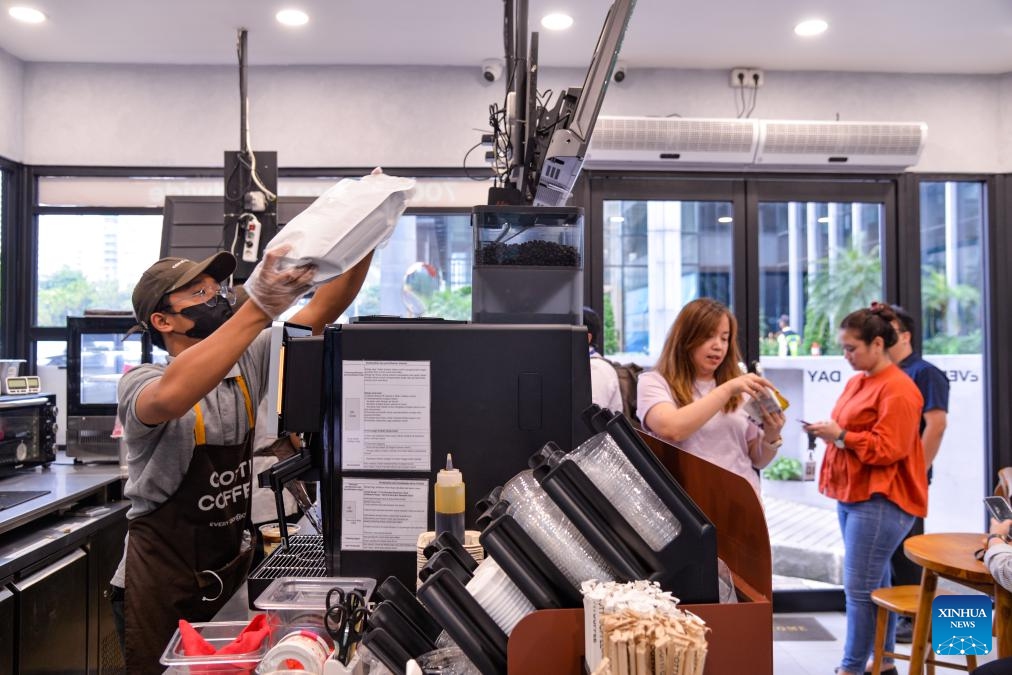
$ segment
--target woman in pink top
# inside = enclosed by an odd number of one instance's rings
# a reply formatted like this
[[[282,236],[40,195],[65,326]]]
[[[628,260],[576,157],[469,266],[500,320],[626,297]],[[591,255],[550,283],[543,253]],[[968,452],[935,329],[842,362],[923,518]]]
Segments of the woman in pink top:
[[[740,358],[736,340],[736,319],[727,307],[713,299],[703,298],[689,303],[681,310],[670,331],[655,370],[640,374],[637,390],[637,411],[645,429],[687,451],[742,476],[759,492],[758,471],[770,463],[777,453],[785,420],[781,412],[764,415],[761,428],[752,423],[742,408],[745,396],[757,396],[773,385],[756,374],[742,374],[739,367]]]

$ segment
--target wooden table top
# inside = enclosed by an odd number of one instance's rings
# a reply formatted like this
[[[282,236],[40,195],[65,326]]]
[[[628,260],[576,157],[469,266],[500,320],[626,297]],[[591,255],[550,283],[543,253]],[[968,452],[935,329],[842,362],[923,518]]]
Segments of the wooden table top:
[[[945,577],[973,584],[989,585],[994,582],[984,563],[975,559],[974,553],[985,545],[986,533],[931,533],[911,537],[904,541],[904,553],[912,561]]]

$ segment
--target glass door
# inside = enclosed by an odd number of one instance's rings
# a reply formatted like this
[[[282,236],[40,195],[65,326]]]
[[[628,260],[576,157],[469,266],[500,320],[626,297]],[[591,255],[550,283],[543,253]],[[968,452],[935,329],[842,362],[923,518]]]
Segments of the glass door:
[[[876,185],[869,191],[862,186],[833,186],[828,190],[805,184],[756,185],[755,228],[758,240],[758,354],[765,376],[773,381],[790,403],[779,457],[763,472],[762,489],[773,552],[774,591],[838,589],[843,583],[843,544],[836,513],[836,501],[820,495],[816,483],[824,451],[822,442],[811,442],[800,426],[801,420],[827,420],[847,381],[854,375],[837,342],[838,324],[848,313],[888,297],[884,267],[884,246],[892,221],[891,193]]]
[[[983,352],[985,253],[983,245],[986,220],[986,183],[972,180],[921,180],[919,188],[921,313],[918,317],[922,357],[943,371],[949,382],[948,410],[944,432],[932,466],[933,472],[929,493],[929,514],[925,521],[925,530],[929,532],[961,531],[983,524],[980,506],[986,483],[993,485],[993,479],[980,481],[986,473],[985,454],[985,374]]]
[[[837,327],[843,316],[876,300],[904,303],[917,320],[913,347],[946,374],[950,387],[948,423],[935,464],[926,531],[951,531],[981,520],[980,501],[956,494],[968,484],[982,491],[985,468],[983,333],[985,278],[983,250],[987,208],[986,182],[970,179],[805,179],[794,177],[688,178],[600,175],[590,177],[588,258],[600,261],[587,271],[586,298],[602,298],[606,353],[615,360],[653,367],[671,324],[685,302],[707,295],[730,305],[739,319],[740,346],[750,362],[756,360],[791,402],[779,459],[763,472],[762,494],[773,547],[774,585],[779,607],[812,610],[841,604],[843,547],[834,501],[819,494],[816,480],[804,480],[806,463],[814,460],[816,477],[824,451],[820,442],[809,455],[809,440],[798,422],[827,418],[853,372],[837,344]],[[908,215],[901,230],[898,220],[897,187],[900,182],[913,188],[903,203]]]
[[[656,362],[670,327],[684,304],[699,297],[709,297],[719,300],[733,309],[744,304],[743,298],[736,298],[736,274],[735,253],[742,248],[735,243],[744,229],[735,223],[735,213],[743,211],[739,195],[728,185],[718,183],[703,191],[692,180],[681,183],[645,180],[606,191],[599,202],[601,238],[599,242],[603,259],[603,275],[599,281],[603,292],[604,351],[607,357],[622,362],[634,362],[649,368]],[[592,288],[589,297],[599,297]]]

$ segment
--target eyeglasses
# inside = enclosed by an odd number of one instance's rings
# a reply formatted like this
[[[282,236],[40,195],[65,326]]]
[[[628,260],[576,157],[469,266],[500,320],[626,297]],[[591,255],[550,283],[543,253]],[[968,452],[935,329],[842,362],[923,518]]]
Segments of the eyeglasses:
[[[189,300],[197,299],[209,307],[213,308],[218,304],[219,300],[224,299],[230,306],[234,306],[236,302],[236,295],[234,290],[226,284],[216,284],[212,286],[204,286],[192,292],[187,298]],[[179,313],[171,310],[171,305],[167,298],[162,305],[163,309],[159,311],[170,313]]]

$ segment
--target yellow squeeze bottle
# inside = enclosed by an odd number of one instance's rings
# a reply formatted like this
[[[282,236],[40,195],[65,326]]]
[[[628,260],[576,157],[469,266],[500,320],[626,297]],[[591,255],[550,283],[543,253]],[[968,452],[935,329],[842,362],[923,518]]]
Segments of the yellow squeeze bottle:
[[[465,488],[461,471],[453,467],[452,455],[447,453],[446,468],[438,472],[434,489],[435,532],[437,537],[443,532],[451,532],[460,544],[464,545],[465,513]]]

